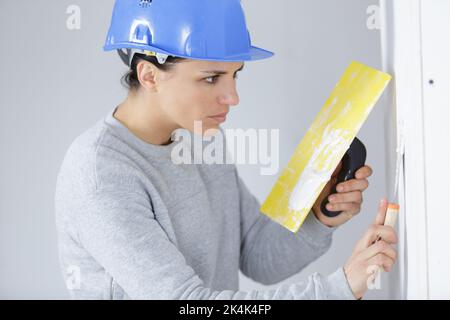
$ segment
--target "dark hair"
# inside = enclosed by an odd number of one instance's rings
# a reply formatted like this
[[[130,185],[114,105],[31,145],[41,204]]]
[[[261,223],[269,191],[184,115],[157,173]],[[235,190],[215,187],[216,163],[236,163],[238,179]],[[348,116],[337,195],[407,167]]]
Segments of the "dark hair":
[[[140,85],[137,75],[137,67],[138,63],[142,60],[148,61],[154,65],[159,69],[163,71],[169,71],[173,68],[173,64],[178,63],[186,59],[184,58],[169,56],[164,64],[160,64],[155,56],[149,56],[140,53],[136,53],[133,58],[131,64],[130,70],[122,77],[121,82],[126,88],[132,91],[136,91],[139,89]]]

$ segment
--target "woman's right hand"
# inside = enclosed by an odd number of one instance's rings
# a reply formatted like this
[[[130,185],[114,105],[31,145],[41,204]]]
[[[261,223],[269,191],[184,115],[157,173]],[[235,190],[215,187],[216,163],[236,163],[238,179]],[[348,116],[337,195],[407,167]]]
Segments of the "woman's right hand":
[[[365,234],[357,243],[350,258],[349,258],[344,267],[344,270],[347,280],[355,298],[360,299],[368,289],[369,283],[369,279],[373,279],[375,271],[380,267],[389,272],[392,268],[397,256],[396,250],[390,245],[397,243],[397,237],[396,232],[392,227],[383,225],[385,219],[388,202],[384,197],[380,202],[377,215],[373,224],[368,229]],[[380,241],[375,241],[380,237]]]

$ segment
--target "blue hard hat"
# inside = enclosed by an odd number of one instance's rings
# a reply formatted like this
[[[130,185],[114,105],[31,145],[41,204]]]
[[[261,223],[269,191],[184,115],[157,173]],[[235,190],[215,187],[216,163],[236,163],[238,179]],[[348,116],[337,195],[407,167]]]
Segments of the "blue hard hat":
[[[273,56],[273,52],[252,46],[249,32],[247,28],[243,9],[241,5],[241,0],[116,0],[111,23],[104,48],[105,51],[126,49],[130,51],[143,51],[165,56],[172,56],[192,59],[218,61],[247,61],[264,59]]]

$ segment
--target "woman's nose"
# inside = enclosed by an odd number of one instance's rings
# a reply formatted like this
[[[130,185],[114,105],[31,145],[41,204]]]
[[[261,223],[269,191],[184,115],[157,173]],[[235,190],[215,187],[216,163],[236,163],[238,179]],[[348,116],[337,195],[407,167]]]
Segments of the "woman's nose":
[[[219,101],[220,104],[224,104],[234,106],[238,104],[239,104],[239,96],[238,94],[235,86],[232,86],[230,89],[220,96]]]

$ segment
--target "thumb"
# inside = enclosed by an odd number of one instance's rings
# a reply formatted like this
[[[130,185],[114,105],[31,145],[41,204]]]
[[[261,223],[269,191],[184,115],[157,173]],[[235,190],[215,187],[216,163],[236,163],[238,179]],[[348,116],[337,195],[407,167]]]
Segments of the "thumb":
[[[342,160],[341,160],[338,165],[335,169],[332,175],[332,177],[334,177],[338,176],[339,173],[342,168],[343,165]]]
[[[379,225],[384,225],[386,213],[388,205],[388,203],[387,199],[383,197],[384,198],[380,199],[379,205],[378,207],[378,211],[374,221],[374,224]]]

